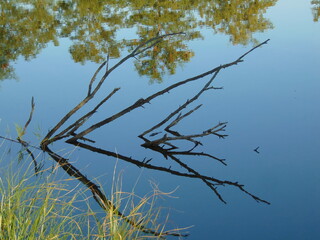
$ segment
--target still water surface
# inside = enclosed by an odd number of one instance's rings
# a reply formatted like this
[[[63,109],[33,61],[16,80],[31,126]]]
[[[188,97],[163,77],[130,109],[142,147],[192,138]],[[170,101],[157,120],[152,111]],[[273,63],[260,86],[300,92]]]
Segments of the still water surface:
[[[204,146],[199,146],[199,150],[227,160],[228,167],[203,157],[183,157],[185,163],[203,174],[223,180],[239,181],[249,191],[272,204],[258,203],[234,187],[219,187],[220,192],[227,204],[222,203],[213,192],[201,181],[172,175],[164,172],[138,168],[126,162],[84,150],[73,150],[72,156],[76,166],[92,179],[99,176],[108,188],[116,161],[118,170],[123,171],[124,190],[130,191],[139,178],[135,191],[140,196],[151,190],[147,180],[155,181],[161,190],[169,192],[177,188],[173,195],[179,197],[162,201],[160,205],[170,208],[170,226],[192,226],[189,239],[320,239],[320,192],[319,157],[320,153],[319,126],[320,29],[315,1],[280,0],[276,1],[230,1],[229,5],[221,1],[179,1],[175,5],[166,1],[112,2],[105,8],[94,1],[87,5],[83,2],[67,1],[58,7],[45,1],[35,7],[13,8],[17,1],[1,2],[1,31],[0,134],[15,137],[14,123],[24,124],[29,114],[31,97],[35,97],[36,107],[33,120],[29,127],[28,141],[35,143],[40,142],[31,132],[39,132],[43,136],[73,107],[87,94],[89,81],[102,60],[109,54],[111,67],[141,40],[150,38],[160,34],[183,31],[189,34],[181,38],[174,37],[151,49],[147,54],[128,61],[110,75],[97,96],[100,100],[117,87],[121,87],[120,91],[90,119],[91,124],[100,121],[133,103],[176,82],[209,70],[216,66],[235,60],[258,42],[271,39],[268,43],[245,57],[244,62],[221,71],[214,82],[214,87],[223,87],[223,90],[211,90],[204,93],[197,101],[202,107],[184,120],[175,130],[190,134],[201,132],[220,122],[228,122],[225,139],[210,136],[200,139]],[[183,171],[181,167],[166,160],[161,154],[140,147],[143,141],[136,136],[157,123],[200,90],[201,84],[191,83],[165,95],[90,134],[90,138],[96,140],[96,146],[138,159],[153,158],[153,164]],[[52,147],[56,150],[75,148],[60,141]],[[88,105],[89,109],[97,104],[99,100]],[[4,9],[12,13],[6,15]],[[196,103],[187,109],[195,108]]]

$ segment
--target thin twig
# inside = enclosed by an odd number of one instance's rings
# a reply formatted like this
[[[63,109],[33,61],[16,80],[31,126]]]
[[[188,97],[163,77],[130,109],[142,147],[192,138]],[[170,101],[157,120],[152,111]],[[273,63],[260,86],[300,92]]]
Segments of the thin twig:
[[[40,170],[40,169],[38,166],[38,164],[34,155],[30,149],[27,147],[29,146],[28,143],[23,140],[22,137],[25,135],[27,128],[32,120],[33,115],[35,107],[34,98],[35,97],[32,97],[31,102],[31,108],[28,120],[26,122],[22,131],[22,134],[21,132],[19,136],[18,134],[17,140],[25,149],[31,158],[34,165],[35,174],[37,175]]]

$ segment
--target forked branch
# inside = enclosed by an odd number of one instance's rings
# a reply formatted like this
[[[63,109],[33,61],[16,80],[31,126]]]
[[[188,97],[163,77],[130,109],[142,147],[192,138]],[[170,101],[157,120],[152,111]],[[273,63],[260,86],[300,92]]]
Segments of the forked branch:
[[[222,180],[202,174],[193,168],[187,165],[180,157],[188,156],[193,157],[205,157],[216,160],[226,166],[225,160],[214,156],[212,154],[196,150],[202,144],[199,139],[210,136],[215,136],[219,138],[224,138],[227,136],[224,132],[227,125],[226,121],[210,125],[214,127],[195,133],[190,133],[186,134],[172,128],[178,126],[181,122],[199,109],[202,105],[198,105],[185,113],[181,112],[189,107],[201,97],[204,93],[211,89],[221,89],[211,86],[214,80],[222,70],[243,62],[243,58],[257,48],[267,43],[268,39],[245,53],[234,61],[218,66],[198,75],[178,82],[148,96],[137,100],[125,108],[121,109],[116,113],[98,122],[91,123],[84,129],[84,123],[90,121],[92,116],[96,113],[99,108],[118,92],[121,88],[116,88],[105,97],[93,108],[85,114],[74,120],[69,126],[64,126],[67,121],[78,111],[84,107],[90,100],[94,98],[109,75],[116,69],[129,59],[135,57],[153,47],[165,38],[184,33],[172,33],[153,38],[141,43],[130,53],[113,66],[109,68],[109,58],[103,63],[99,67],[88,84],[88,90],[86,96],[57,123],[48,133],[41,142],[40,146],[43,151],[47,153],[58,163],[65,172],[74,177],[90,189],[94,198],[100,205],[104,209],[111,209],[131,225],[146,233],[150,233],[157,236],[161,234],[132,221],[122,214],[102,192],[96,184],[89,179],[76,168],[66,159],[57,154],[48,147],[51,143],[57,142],[62,139],[66,139],[66,143],[92,151],[110,157],[122,160],[140,167],[169,173],[173,175],[191,178],[200,180],[209,187],[222,202],[226,203],[219,191],[218,187],[225,186],[230,186],[235,187],[258,202],[269,204],[269,202],[260,198],[246,190],[242,184],[226,180]],[[175,170],[173,166],[167,167],[154,165],[151,158],[146,158],[140,160],[84,143],[84,141],[95,142],[86,136],[101,127],[131,112],[170,91],[195,81],[200,80],[211,75],[205,82],[200,90],[179,106],[165,117],[161,116],[161,120],[148,129],[141,133],[138,137],[144,141],[141,146],[159,153],[166,158],[172,161],[172,163],[179,166],[182,171]],[[180,149],[179,142],[191,143],[195,146],[185,149]],[[31,120],[34,107],[32,100],[32,111],[23,131],[25,131]],[[178,233],[166,232],[161,235],[185,236]],[[104,68],[105,71],[100,79],[94,87],[97,77]],[[159,136],[164,130],[167,133],[156,139],[149,139],[149,137]],[[26,147],[28,146],[19,136],[18,141]]]

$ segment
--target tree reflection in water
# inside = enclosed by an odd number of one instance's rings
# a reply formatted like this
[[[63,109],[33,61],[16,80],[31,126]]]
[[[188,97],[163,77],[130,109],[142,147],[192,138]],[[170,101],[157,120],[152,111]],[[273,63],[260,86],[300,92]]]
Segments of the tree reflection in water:
[[[202,38],[201,27],[211,29],[217,33],[222,33],[230,36],[230,41],[234,44],[246,44],[256,41],[252,35],[256,32],[262,32],[272,28],[272,23],[263,16],[268,8],[275,5],[278,0],[236,0],[232,1],[212,0],[199,0],[195,1],[181,0],[174,1],[166,0],[161,1],[155,0],[125,1],[121,0],[95,0],[91,1],[67,0],[52,1],[14,0],[0,2],[1,15],[0,20],[0,51],[2,55],[0,59],[0,79],[14,78],[14,68],[10,65],[21,56],[28,60],[37,56],[44,47],[51,41],[57,46],[60,38],[67,38],[73,41],[69,50],[75,62],[83,63],[90,61],[100,63],[107,58],[119,58],[122,51],[126,49],[132,51],[140,42],[163,34],[175,32],[183,32],[187,34],[172,37],[163,41],[137,56],[135,67],[139,74],[149,76],[151,80],[161,82],[164,74],[174,74],[177,66],[187,62],[194,56],[194,52],[187,45],[192,40]],[[136,39],[118,39],[118,32],[130,28],[136,32]]]
[[[313,18],[314,22],[318,22],[319,21],[320,13],[320,1],[318,0],[312,0],[311,3],[312,4],[312,8]]]

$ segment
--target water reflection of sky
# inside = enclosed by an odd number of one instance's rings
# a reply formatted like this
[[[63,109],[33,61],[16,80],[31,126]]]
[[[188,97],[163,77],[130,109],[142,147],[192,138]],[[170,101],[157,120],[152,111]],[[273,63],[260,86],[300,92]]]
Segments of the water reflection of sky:
[[[189,159],[188,163],[207,174],[244,183],[248,190],[271,202],[270,206],[259,204],[235,189],[225,188],[222,192],[229,204],[223,205],[201,182],[170,176],[168,174],[139,169],[122,162],[118,162],[118,169],[124,169],[124,183],[126,190],[130,190],[135,179],[141,175],[141,179],[136,191],[142,194],[146,192],[146,181],[153,178],[165,192],[180,186],[174,195],[180,197],[162,202],[162,204],[176,210],[171,210],[171,221],[180,226],[195,225],[191,230],[191,239],[319,239],[320,235],[319,224],[320,220],[319,159],[320,150],[319,125],[320,114],[318,105],[320,98],[319,68],[320,38],[319,23],[313,23],[309,3],[301,1],[280,1],[268,14],[275,28],[258,36],[259,40],[272,39],[269,43],[246,57],[245,62],[221,72],[216,80],[216,86],[223,86],[224,90],[207,93],[199,99],[204,105],[196,114],[183,123],[186,129],[201,129],[220,121],[229,121],[227,132],[229,136],[225,141],[211,137],[204,141],[209,152],[217,156],[227,158],[228,166],[224,167],[212,161],[203,159]],[[19,81],[2,81],[0,90],[1,132],[8,125],[13,133],[13,122],[23,123],[28,115],[31,96],[35,96],[36,104],[33,126],[35,129],[39,124],[44,134],[69,109],[86,93],[86,84],[98,65],[94,64],[79,65],[74,64],[69,56],[64,54],[68,48],[68,41],[62,41],[59,48],[50,46],[38,57],[30,62],[17,61],[16,69]],[[141,115],[130,114],[118,122],[104,128],[104,134],[93,134],[101,145],[128,155],[143,157],[145,153],[140,150],[136,136],[154,122],[158,122],[156,113],[168,113],[166,109],[182,103],[182,95],[192,94],[196,86],[192,85],[176,91],[147,107],[138,111]],[[196,54],[192,61],[179,70],[176,76],[169,77],[171,81],[196,74],[218,65],[235,59],[249,48],[226,44],[227,36],[213,36],[207,31],[205,41],[195,41],[191,44]],[[101,109],[99,113],[103,117],[116,109],[115,105],[120,108],[140,97],[165,87],[170,81],[159,84],[149,85],[147,79],[138,77],[131,64],[127,64],[114,73],[106,85],[104,91],[123,85],[121,92],[106,107]],[[80,158],[77,163],[91,177],[104,175],[111,176],[115,160],[82,151],[74,155]],[[253,149],[260,145],[260,154],[255,153]],[[134,139],[129,142],[123,139]]]

